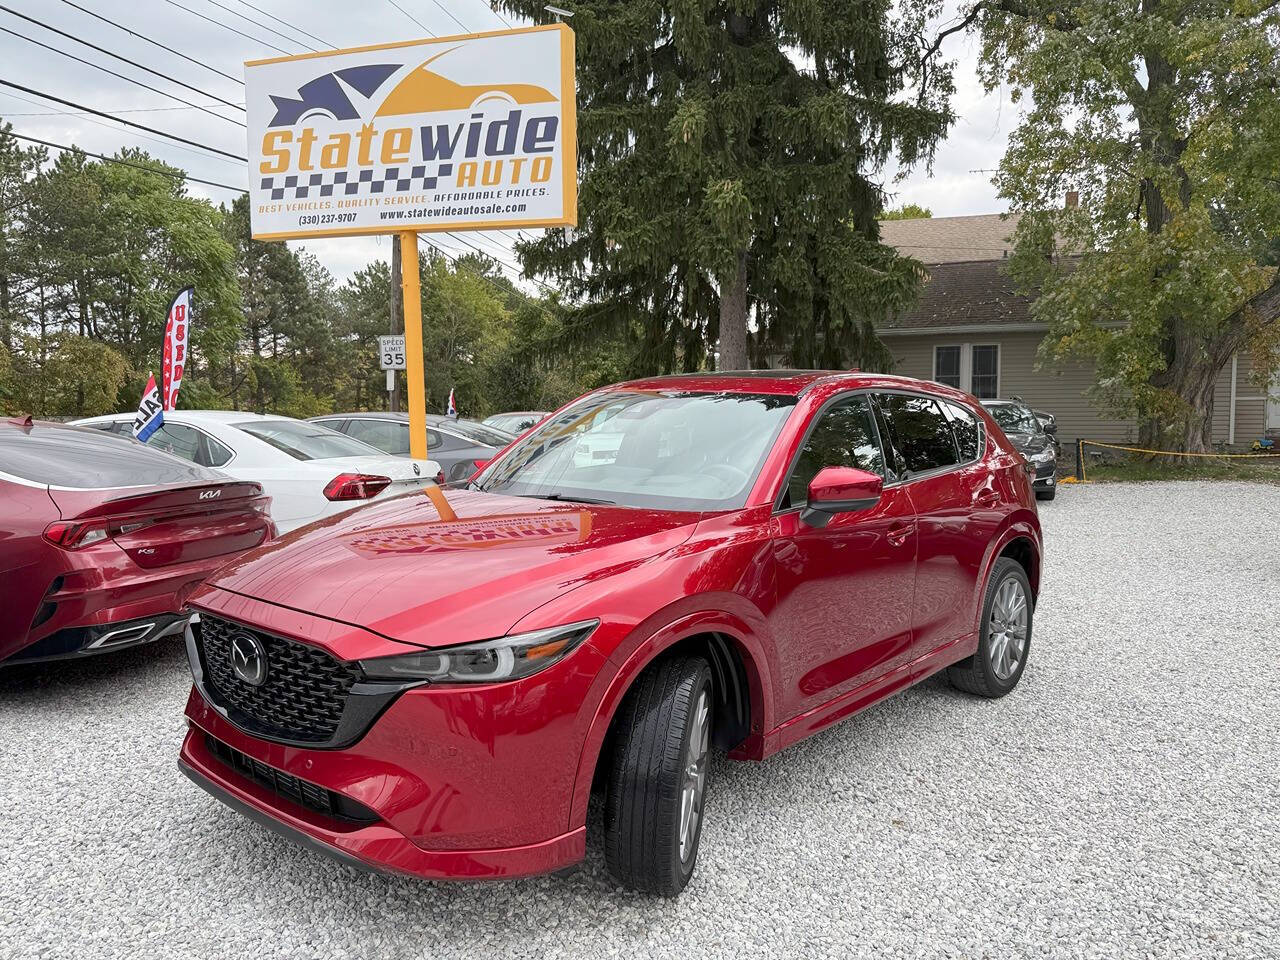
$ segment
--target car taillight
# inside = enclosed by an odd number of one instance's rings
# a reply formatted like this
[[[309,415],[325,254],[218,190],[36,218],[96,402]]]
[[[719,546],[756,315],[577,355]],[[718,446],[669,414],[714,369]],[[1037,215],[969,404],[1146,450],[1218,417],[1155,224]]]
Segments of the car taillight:
[[[94,523],[59,521],[48,524],[43,534],[45,540],[52,544],[67,550],[78,549],[106,539],[109,535],[108,524],[102,522]]]
[[[446,482],[446,478],[443,469],[440,469],[435,477],[435,481],[438,486],[442,486]]]
[[[324,496],[331,501],[365,500],[375,497],[391,484],[390,478],[383,476],[348,473],[343,473],[332,479],[324,489]]]

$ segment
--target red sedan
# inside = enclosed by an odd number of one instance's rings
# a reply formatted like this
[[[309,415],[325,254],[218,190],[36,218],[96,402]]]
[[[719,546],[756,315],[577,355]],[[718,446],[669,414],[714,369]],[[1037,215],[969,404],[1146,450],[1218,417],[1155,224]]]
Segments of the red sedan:
[[[275,536],[260,485],[241,482],[145,446],[95,430],[20,419],[0,421],[0,648],[0,665],[101,653],[181,633],[190,615],[182,609],[188,596],[211,571],[234,556]]]
[[[710,746],[738,760],[760,760],[942,669],[964,691],[990,698],[1010,693],[1027,665],[1041,560],[1041,532],[1026,464],[978,402],[957,390],[901,378],[857,373],[771,372],[650,378],[595,391],[550,416],[445,500],[411,494],[318,524],[236,561],[192,597],[203,617],[187,641],[194,681],[180,766],[201,787],[256,820],[355,864],[431,878],[507,877],[557,870],[584,857],[588,795],[603,789],[605,863],[620,884],[674,896],[693,872],[704,814]]]

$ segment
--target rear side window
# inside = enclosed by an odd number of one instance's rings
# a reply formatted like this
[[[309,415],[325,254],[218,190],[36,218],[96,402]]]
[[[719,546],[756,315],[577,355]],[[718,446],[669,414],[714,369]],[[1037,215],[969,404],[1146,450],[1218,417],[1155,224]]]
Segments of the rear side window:
[[[960,404],[942,401],[942,405],[951,423],[955,437],[961,463],[976,461],[983,453],[985,439],[982,420],[970,409]]]
[[[897,454],[898,466],[913,475],[956,465],[959,461],[957,449],[951,426],[935,399],[919,395],[883,394],[878,399],[885,414]]]
[[[873,421],[869,399],[864,395],[858,395],[837,402],[823,413],[803,446],[789,482],[784,508],[799,506],[807,502],[809,484],[822,469],[830,466],[851,467],[886,476],[885,462]]]
[[[130,438],[96,429],[65,426],[35,425],[29,432],[0,423],[0,472],[37,484],[80,489],[98,489],[184,483],[204,483],[224,479],[205,468],[143,445]]]
[[[394,420],[352,419],[348,424],[346,433],[387,453],[398,455],[409,453],[409,432],[407,423]]]

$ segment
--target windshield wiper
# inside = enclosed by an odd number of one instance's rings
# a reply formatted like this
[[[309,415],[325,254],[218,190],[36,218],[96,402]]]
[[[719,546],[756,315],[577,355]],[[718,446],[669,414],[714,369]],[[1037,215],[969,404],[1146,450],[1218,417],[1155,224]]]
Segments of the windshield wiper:
[[[526,494],[518,496],[529,498],[542,499],[563,502],[574,502],[587,504],[604,505],[616,505],[615,501],[577,496],[573,496],[557,493],[551,493],[547,494]]]

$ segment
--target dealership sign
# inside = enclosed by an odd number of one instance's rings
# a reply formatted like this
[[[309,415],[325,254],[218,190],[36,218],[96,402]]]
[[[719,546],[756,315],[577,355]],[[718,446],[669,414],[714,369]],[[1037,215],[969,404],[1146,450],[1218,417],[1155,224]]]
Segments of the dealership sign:
[[[410,42],[248,62],[245,75],[252,233],[256,239],[268,239],[576,224],[576,123],[573,33],[563,24],[499,32]]]

